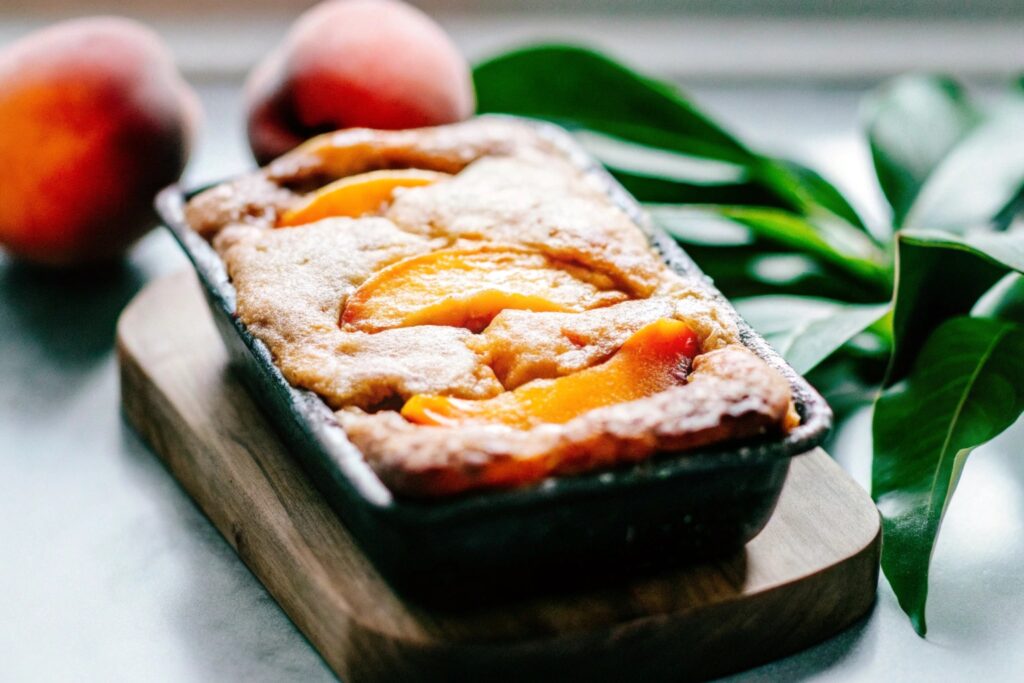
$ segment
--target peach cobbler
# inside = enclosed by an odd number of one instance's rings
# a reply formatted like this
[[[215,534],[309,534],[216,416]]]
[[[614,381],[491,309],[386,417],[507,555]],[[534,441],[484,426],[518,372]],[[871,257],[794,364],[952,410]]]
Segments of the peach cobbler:
[[[220,253],[237,294],[237,316],[268,348],[287,381],[317,394],[334,410],[339,424],[389,488],[406,495],[434,496],[478,489],[524,485],[550,476],[608,467],[719,442],[785,432],[795,421],[788,381],[741,344],[732,313],[698,286],[670,269],[651,246],[643,229],[611,201],[603,186],[533,126],[509,120],[479,119],[462,124],[410,131],[347,130],[317,137],[257,172],[200,194],[187,205],[187,221]]]

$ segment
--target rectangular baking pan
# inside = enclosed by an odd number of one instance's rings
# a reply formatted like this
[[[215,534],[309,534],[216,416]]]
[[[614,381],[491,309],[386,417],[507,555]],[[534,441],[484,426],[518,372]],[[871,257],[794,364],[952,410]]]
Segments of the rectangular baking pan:
[[[705,275],[666,233],[652,226],[635,200],[560,127],[530,121],[540,134],[556,144],[584,172],[599,182],[612,200],[638,223],[670,267],[708,292],[718,305],[736,317],[743,343],[788,379],[802,424],[787,435],[678,453],[665,453],[641,463],[605,471],[549,479],[529,488],[479,493],[429,501],[398,498],[386,488],[338,426],[330,409],[314,393],[289,386],[263,343],[248,332],[235,313],[235,293],[219,255],[185,222],[185,202],[205,187],[188,192],[172,185],[157,197],[158,212],[195,267],[220,334],[241,377],[302,466],[385,577],[401,590],[424,597],[481,597],[498,591],[500,595],[586,581],[736,552],[763,528],[774,508],[789,468],[789,459],[820,444],[831,426],[831,411],[823,398],[747,325]]]

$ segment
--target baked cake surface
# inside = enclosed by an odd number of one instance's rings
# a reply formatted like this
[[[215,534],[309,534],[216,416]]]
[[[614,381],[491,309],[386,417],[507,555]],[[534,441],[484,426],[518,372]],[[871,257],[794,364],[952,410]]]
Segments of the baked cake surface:
[[[671,270],[651,248],[643,231],[558,149],[526,124],[500,119],[479,119],[456,125],[409,131],[350,130],[317,137],[257,172],[199,194],[186,207],[187,221],[220,253],[237,294],[237,314],[251,332],[265,343],[288,382],[315,392],[334,409],[340,425],[389,488],[406,495],[436,496],[483,488],[527,485],[550,475],[587,471],[717,442],[783,432],[794,420],[787,380],[740,344],[734,319],[699,288]]]

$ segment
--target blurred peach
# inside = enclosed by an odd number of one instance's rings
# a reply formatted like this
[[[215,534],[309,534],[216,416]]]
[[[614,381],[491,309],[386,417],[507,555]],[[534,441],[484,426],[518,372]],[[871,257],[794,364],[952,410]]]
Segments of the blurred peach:
[[[247,85],[248,137],[257,162],[264,164],[316,134],[341,128],[356,127],[400,129],[456,122],[473,114],[474,97],[468,64],[442,29],[421,11],[397,0],[332,0],[313,7],[296,21],[283,42],[251,73]]]
[[[52,265],[70,265],[114,258],[156,223],[151,204],[156,191],[179,178],[187,161],[193,130],[199,115],[199,101],[177,72],[170,54],[154,32],[133,21],[109,16],[63,22],[30,34],[0,51],[0,241],[10,252],[26,260]]]

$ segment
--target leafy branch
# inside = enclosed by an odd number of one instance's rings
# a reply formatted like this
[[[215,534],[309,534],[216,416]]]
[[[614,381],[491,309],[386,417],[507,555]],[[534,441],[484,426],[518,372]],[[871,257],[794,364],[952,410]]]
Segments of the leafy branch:
[[[874,401],[873,495],[883,516],[882,568],[916,630],[924,636],[929,563],[942,518],[970,451],[1006,430],[1024,411],[1024,184],[1024,90],[1012,87],[996,105],[980,107],[958,83],[945,76],[907,75],[883,85],[864,100],[862,114],[877,179],[892,215],[888,225],[868,227],[850,202],[825,178],[801,164],[755,151],[706,114],[672,85],[648,78],[598,52],[567,45],[542,45],[512,51],[478,65],[474,73],[480,111],[509,113],[550,120],[565,126],[648,208],[653,218],[679,241],[757,329],[828,397],[838,411],[862,401]]]

